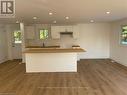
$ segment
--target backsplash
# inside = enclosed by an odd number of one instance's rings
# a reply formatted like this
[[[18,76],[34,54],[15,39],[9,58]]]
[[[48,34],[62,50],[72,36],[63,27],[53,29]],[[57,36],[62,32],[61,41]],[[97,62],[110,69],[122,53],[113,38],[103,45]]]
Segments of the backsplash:
[[[33,40],[27,40],[27,46],[42,46],[44,42],[46,46],[59,45],[60,45],[60,41],[58,40],[56,40],[48,39],[44,41],[42,40],[37,39]]]
[[[63,48],[71,48],[73,44],[74,46],[76,44],[76,40],[73,39],[72,35],[61,35],[60,40],[60,47]]]

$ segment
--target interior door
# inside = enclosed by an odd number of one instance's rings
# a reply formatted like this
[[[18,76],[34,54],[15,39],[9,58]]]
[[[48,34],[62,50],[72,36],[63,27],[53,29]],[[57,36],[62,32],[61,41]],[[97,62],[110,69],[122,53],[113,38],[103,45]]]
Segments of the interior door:
[[[12,49],[13,59],[22,59],[22,48],[21,44],[22,46],[21,35],[21,31],[19,30],[15,30],[12,35],[13,36],[12,39],[13,37],[12,45]]]

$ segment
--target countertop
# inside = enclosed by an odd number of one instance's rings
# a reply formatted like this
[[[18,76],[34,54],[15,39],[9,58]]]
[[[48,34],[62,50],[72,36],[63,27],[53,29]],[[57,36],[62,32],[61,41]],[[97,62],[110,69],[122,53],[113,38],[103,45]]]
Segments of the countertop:
[[[60,48],[60,46],[59,46],[55,45],[57,46],[44,46],[46,47],[40,46],[26,46],[26,48],[34,48],[32,49],[41,48]]]
[[[75,52],[73,53],[78,52],[76,53],[81,52],[85,52],[85,50],[81,48],[33,48],[29,49],[23,52],[26,53],[66,53]]]

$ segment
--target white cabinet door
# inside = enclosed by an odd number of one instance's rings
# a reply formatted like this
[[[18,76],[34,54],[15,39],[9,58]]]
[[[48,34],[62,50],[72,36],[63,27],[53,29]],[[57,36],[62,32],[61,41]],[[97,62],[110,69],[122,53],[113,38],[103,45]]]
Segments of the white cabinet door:
[[[60,33],[59,26],[51,26],[51,33],[52,39],[60,39]]]
[[[65,26],[65,30],[68,32],[73,32],[73,26]]]
[[[65,26],[58,26],[59,28],[60,33],[61,32],[65,32],[66,31]]]
[[[34,39],[35,37],[35,28],[32,26],[26,26],[26,39]]]
[[[73,26],[73,37],[74,39],[78,39],[79,37],[79,28],[76,24],[76,26]]]
[[[59,26],[60,33],[61,32],[73,32],[73,26]]]

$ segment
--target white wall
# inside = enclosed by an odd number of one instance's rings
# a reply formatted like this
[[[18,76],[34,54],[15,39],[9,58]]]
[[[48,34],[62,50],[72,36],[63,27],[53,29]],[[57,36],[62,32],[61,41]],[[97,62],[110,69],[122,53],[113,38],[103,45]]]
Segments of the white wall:
[[[119,35],[121,31],[121,25],[127,25],[127,19],[125,19],[120,21],[114,22],[112,24],[112,31],[110,35],[111,41],[110,48],[111,46],[110,51],[110,55],[111,59],[112,59],[122,64],[127,66],[127,46],[123,45],[120,44],[120,35]]]
[[[7,47],[7,41],[6,38],[7,40],[6,33],[4,25],[0,25],[0,63],[1,63],[8,60],[8,56]]]
[[[78,40],[79,45],[87,51],[87,52],[81,54],[80,53],[78,57],[82,59],[100,58],[109,58],[110,50],[110,37],[109,35],[111,27],[109,23],[92,23],[94,24],[88,23],[90,24],[79,24],[80,34],[80,36]]]

